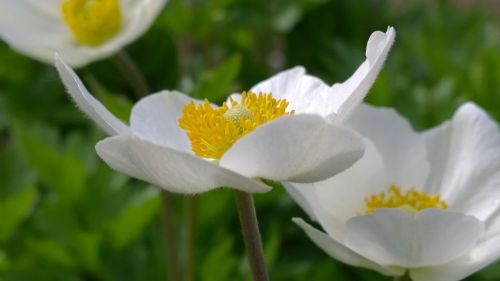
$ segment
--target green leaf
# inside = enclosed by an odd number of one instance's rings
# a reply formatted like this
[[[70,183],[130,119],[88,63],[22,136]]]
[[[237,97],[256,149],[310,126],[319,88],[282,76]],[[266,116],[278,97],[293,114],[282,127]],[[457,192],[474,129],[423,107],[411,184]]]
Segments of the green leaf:
[[[225,98],[229,94],[231,84],[233,83],[239,73],[241,66],[241,55],[234,55],[218,67],[216,69],[202,73],[201,79],[196,86],[192,96],[200,99],[205,98],[211,101],[218,101]]]
[[[44,141],[40,135],[33,130],[25,128],[16,127],[14,133],[19,144],[21,150],[26,159],[36,172],[41,181],[56,192],[62,199],[72,202],[79,198],[85,185],[86,177],[86,173],[84,165],[70,151],[62,153],[55,150],[56,149]]]
[[[207,255],[203,259],[200,269],[200,276],[202,281],[217,281],[234,280],[232,276],[238,264],[238,260],[233,253],[233,243],[234,245],[233,237],[226,233],[226,234],[221,235],[216,243],[213,243],[214,247],[206,251]]]
[[[16,194],[22,190],[27,186],[33,185],[35,178],[34,174],[29,168],[26,163],[22,160],[19,154],[16,150],[13,145],[7,143],[7,146],[0,150],[0,198],[5,198],[12,194]]]
[[[129,203],[121,213],[120,215],[113,220],[109,222],[108,230],[111,237],[112,243],[118,249],[125,247],[135,240],[158,213],[160,205],[160,199],[156,189],[145,190],[141,196],[134,197],[134,201]]]
[[[165,25],[172,32],[176,34],[181,34],[187,31],[193,19],[193,10],[188,6],[188,2],[181,0],[171,0],[162,16],[160,16],[160,23]]]
[[[31,254],[38,257],[43,260],[54,264],[60,266],[70,268],[75,266],[75,262],[67,247],[53,240],[40,238],[36,238],[27,241],[27,247]]]
[[[37,207],[37,211],[34,215],[30,225],[35,232],[37,237],[40,236],[47,237],[69,244],[74,237],[79,231],[81,222],[78,218],[79,216],[77,212],[63,200],[54,200],[55,196],[51,196],[53,200],[47,200],[47,196],[44,196]]]
[[[96,170],[99,159],[95,151],[95,145],[102,137],[102,133],[99,128],[96,127],[89,132],[83,132],[75,130],[69,133],[66,137],[64,151],[71,154],[74,154],[80,163],[81,162],[86,169],[88,175]]]
[[[99,249],[101,241],[101,237],[98,233],[79,232],[74,236],[73,243],[73,248],[76,253],[76,256],[80,265],[87,269],[91,271],[98,272],[100,268],[101,263],[99,255]]]
[[[10,265],[9,259],[8,258],[4,252],[0,250],[0,273],[4,270],[6,270]],[[1,277],[0,280],[2,280]]]
[[[5,197],[0,197],[0,220],[1,224],[0,231],[0,244],[6,241],[12,235],[19,225],[23,220],[30,212],[34,204],[37,194],[35,188],[31,186],[24,188],[21,192]]]
[[[302,12],[300,8],[297,4],[289,4],[281,10],[279,14],[275,17],[273,21],[273,25],[274,29],[280,32],[285,32],[291,30],[293,27],[300,19],[302,15]]]

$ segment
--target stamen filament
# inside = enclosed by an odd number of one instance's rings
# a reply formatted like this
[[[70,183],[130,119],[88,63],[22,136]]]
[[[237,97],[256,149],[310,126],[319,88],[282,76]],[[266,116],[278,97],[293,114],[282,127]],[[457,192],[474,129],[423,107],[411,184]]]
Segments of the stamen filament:
[[[448,205],[445,201],[441,200],[440,196],[435,194],[429,194],[425,192],[419,192],[412,188],[402,194],[400,187],[395,185],[392,185],[387,192],[382,192],[378,194],[374,194],[365,199],[366,207],[365,214],[371,214],[376,210],[382,208],[399,208],[412,214],[415,214],[423,209],[432,208],[436,208],[445,210],[448,209]]]
[[[179,124],[181,128],[185,130],[191,142],[193,152],[200,157],[217,160],[239,139],[254,130],[261,125],[282,116],[294,114],[294,111],[287,112],[288,102],[284,99],[274,99],[271,93],[267,94],[262,93],[256,94],[252,92],[249,93],[243,92],[240,103],[231,98],[229,99],[230,107],[226,102],[220,107],[214,107],[206,100],[201,104],[196,104],[192,102],[186,105],[183,110],[183,114],[179,119]]]

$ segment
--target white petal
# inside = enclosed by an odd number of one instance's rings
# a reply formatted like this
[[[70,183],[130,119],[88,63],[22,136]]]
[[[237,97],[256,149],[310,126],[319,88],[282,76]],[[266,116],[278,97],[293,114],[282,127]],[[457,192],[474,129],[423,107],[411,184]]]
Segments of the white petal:
[[[251,88],[251,92],[252,91],[258,94],[259,92],[268,93],[272,93],[274,98],[280,99],[284,98],[291,101],[298,91],[302,78],[305,74],[305,70],[302,66],[298,66],[293,68],[283,71],[273,76],[268,79],[263,81]]]
[[[286,190],[300,207],[307,213],[312,220],[316,221],[318,220],[315,214],[314,210],[316,203],[316,189],[313,183],[307,183],[299,184],[301,183],[282,182],[283,186]]]
[[[382,265],[391,266],[398,266],[409,268],[443,264],[461,256],[473,247],[480,236],[484,231],[484,224],[473,217],[451,212],[434,209],[427,209],[419,212],[414,216],[399,209],[379,209],[371,215],[356,217],[348,221],[345,243],[350,248],[364,256]]]
[[[460,107],[452,121],[425,133],[429,154],[432,174],[428,184],[432,191],[439,192],[448,203],[452,210],[466,213],[477,217],[481,220],[485,220],[500,206],[500,134],[496,123],[482,110],[473,103],[468,103]]]
[[[73,41],[71,33],[65,25],[60,9],[60,1],[52,0],[39,1],[33,0],[18,1],[14,0],[0,0],[0,31],[0,37],[5,41],[13,48],[22,53],[47,63],[52,63],[55,50],[54,46],[66,46]],[[22,21],[18,20],[22,17]]]
[[[30,5],[33,11],[47,16],[47,17],[56,18],[60,18],[62,17],[61,10],[61,0],[27,0],[23,1],[17,1],[20,2],[25,2],[25,3]]]
[[[350,168],[339,174],[331,178],[321,182],[314,183],[315,191],[314,201],[310,203],[314,208],[315,213],[318,220],[329,235],[341,240],[345,237],[345,224],[350,218],[364,213],[366,209],[365,199],[373,194],[377,194],[383,191],[386,191],[389,186],[383,161],[371,141],[365,138],[365,152],[362,158],[358,161]]]
[[[60,57],[56,53],[55,58],[55,65],[62,80],[67,90],[80,109],[84,112],[94,121],[107,133],[110,135],[125,134],[131,131],[128,126],[127,126],[110,112],[97,100],[90,94],[76,74],[70,67],[66,65]]]
[[[299,218],[294,218],[293,221],[294,222],[305,231],[309,238],[320,248],[332,257],[342,262],[353,266],[357,266],[375,270],[385,275],[398,276],[402,275],[404,272],[404,268],[390,267],[384,267],[358,254],[339,242],[320,231],[314,228]]]
[[[452,281],[461,280],[487,266],[500,258],[500,236],[497,236],[489,240],[481,243],[474,248],[469,254],[443,265],[432,267],[428,267],[413,269],[409,272],[413,281]]]
[[[414,188],[419,189],[424,187],[429,173],[429,165],[427,159],[426,148],[424,139],[422,135],[417,133],[412,129],[410,124],[393,109],[387,108],[379,108],[363,104],[355,111],[348,121],[348,125],[365,137],[372,141],[383,159],[387,174],[389,183],[398,185],[405,189]]]
[[[0,11],[0,35],[6,42],[21,44],[36,41],[43,45],[60,36],[60,33],[65,33],[65,27],[61,25],[62,17],[60,10],[60,0],[26,0],[22,1],[12,0],[0,0],[0,5],[2,8]],[[52,56],[47,59],[52,60]]]
[[[93,61],[110,56],[134,40],[145,32],[153,22],[157,15],[161,12],[166,0],[145,0],[141,1],[121,0],[123,22],[123,28],[116,36],[103,44],[98,46],[88,46],[82,45],[75,41],[69,28],[64,21],[60,8],[61,1],[50,0],[40,1],[31,0],[27,1],[9,0],[0,0],[0,35],[10,46],[27,55],[47,63],[52,63],[53,57],[56,52],[69,64],[74,67],[81,67]],[[24,19],[19,22],[19,18]]]
[[[339,122],[347,118],[351,113],[363,99],[370,89],[382,67],[395,38],[395,32],[393,28],[389,27],[386,33],[378,31],[373,33],[370,37],[367,44],[366,55],[367,59],[348,80],[340,84],[335,84],[330,88],[322,80],[310,75],[305,75],[305,70],[301,67],[296,67],[282,72],[259,84],[251,89],[255,91],[272,92],[274,97],[281,98],[285,98],[290,103],[289,108],[294,110],[298,113],[302,113],[317,114],[335,121]]]
[[[231,99],[237,102],[237,103],[241,103],[241,99],[242,97],[241,93],[233,93],[229,95],[228,96],[226,100],[227,105],[230,106],[231,106]]]
[[[386,58],[395,39],[395,28],[389,27],[385,33],[379,31],[373,32],[368,41],[366,49],[366,55],[367,59],[363,63],[350,78],[343,83],[333,85],[329,103],[334,107],[330,111],[336,114],[335,119],[338,121],[345,120],[362,101],[375,81],[378,74],[382,68]]]
[[[122,135],[107,138],[99,142],[96,146],[97,153],[109,166],[118,171],[153,184],[172,192],[187,194],[192,194],[204,192],[220,187],[227,187],[248,192],[265,192],[271,189],[266,185],[226,169],[196,156],[155,144],[132,135]]]
[[[18,1],[16,0],[0,0],[0,5],[2,8],[0,11],[0,36],[11,45],[24,44],[29,44],[35,42],[43,45],[51,43],[50,41],[60,37],[62,33],[66,33],[65,25],[61,25],[63,19],[60,10],[60,1],[50,0],[39,1],[31,0]],[[52,61],[53,53],[47,60]]]
[[[290,98],[290,109],[294,109],[298,113],[302,113],[317,114],[323,117],[327,117],[331,112],[331,106],[329,97],[332,93],[330,87],[320,79],[311,75],[304,75],[302,78],[299,90],[296,96]]]
[[[319,116],[315,115],[297,115],[293,116],[284,116],[259,127],[253,132],[238,140],[223,156],[220,161],[221,166],[253,178],[266,178],[280,181],[285,180],[300,182],[311,182],[326,179],[349,167],[362,156],[363,150],[362,142],[358,135],[352,131],[329,123]]]
[[[196,103],[201,102],[193,99],[179,92],[173,91],[164,91],[159,93],[147,96],[134,105],[131,115],[130,126],[133,131],[152,142],[179,150],[191,153],[191,145],[186,132],[179,127],[178,119],[182,116],[182,110],[186,104],[192,101]]]
[[[257,93],[261,92],[268,93],[272,93],[274,98],[279,99],[286,99],[289,103],[288,109],[293,110],[299,114],[304,113],[317,114],[326,117],[323,109],[325,106],[325,98],[330,90],[329,86],[319,79],[315,77],[305,74],[305,69],[300,66],[296,66],[296,67],[283,71],[260,83],[250,89]],[[232,95],[231,97],[235,100],[240,101],[240,95]]]

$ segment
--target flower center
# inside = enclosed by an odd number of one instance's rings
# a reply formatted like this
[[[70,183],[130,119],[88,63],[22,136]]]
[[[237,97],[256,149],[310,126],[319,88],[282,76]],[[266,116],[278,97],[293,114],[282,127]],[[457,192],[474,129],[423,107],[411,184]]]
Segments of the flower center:
[[[206,99],[202,105],[191,102],[183,108],[183,114],[178,121],[181,128],[185,130],[191,142],[193,152],[200,157],[217,160],[240,138],[251,132],[256,128],[261,125],[284,115],[293,115],[294,111],[287,112],[288,102],[284,99],[274,99],[271,93],[267,94],[262,93],[256,94],[252,92],[247,93],[243,92],[240,103],[230,98],[230,108],[226,102],[220,107],[213,107]]]
[[[242,129],[241,124],[240,126],[241,121],[254,119],[253,118],[253,114],[246,107],[239,104],[236,104],[236,105],[228,109],[223,115],[224,119],[231,122],[237,127],[241,129]]]
[[[95,46],[100,45],[115,36],[120,30],[122,26],[122,17],[119,0],[64,0],[61,6],[61,10],[65,21],[69,27],[76,41],[84,45]]]
[[[399,208],[412,214],[413,215],[424,209],[431,208],[437,208],[445,210],[448,208],[448,204],[439,197],[441,196],[434,194],[430,194],[423,192],[419,192],[414,189],[413,188],[403,193],[401,191],[399,186],[392,185],[387,192],[382,192],[379,194],[374,194],[366,198],[365,197],[366,207],[365,214],[371,214],[376,210],[382,208]]]

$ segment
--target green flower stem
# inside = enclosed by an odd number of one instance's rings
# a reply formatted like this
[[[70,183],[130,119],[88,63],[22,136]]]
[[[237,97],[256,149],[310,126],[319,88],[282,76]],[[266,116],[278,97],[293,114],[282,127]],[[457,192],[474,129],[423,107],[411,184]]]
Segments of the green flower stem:
[[[195,267],[196,261],[196,213],[197,209],[196,202],[196,198],[193,196],[191,196],[186,198],[187,230],[187,258],[185,272],[185,281],[194,281],[196,276],[196,271]]]
[[[269,280],[264,258],[262,243],[258,225],[252,194],[240,191],[234,191],[235,198],[237,207],[244,240],[246,250],[253,276],[253,281],[267,281]]]
[[[141,72],[136,64],[128,54],[125,50],[120,50],[113,58],[113,60],[118,67],[122,74],[126,79],[132,88],[137,99],[140,99],[150,94],[150,90],[149,86]]]
[[[173,204],[173,196],[169,192],[162,190],[161,194],[163,210],[162,215],[162,224],[164,232],[165,242],[165,251],[167,259],[167,270],[168,280],[174,281],[181,280],[177,251],[176,241],[175,236],[175,224],[173,212],[174,211]]]

